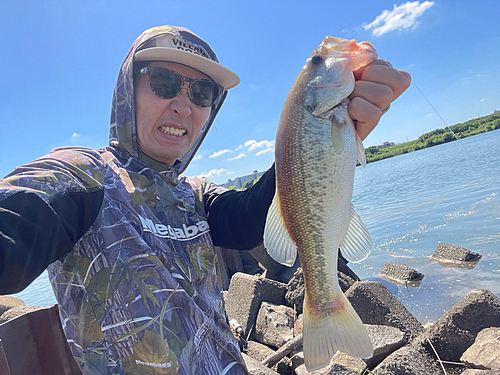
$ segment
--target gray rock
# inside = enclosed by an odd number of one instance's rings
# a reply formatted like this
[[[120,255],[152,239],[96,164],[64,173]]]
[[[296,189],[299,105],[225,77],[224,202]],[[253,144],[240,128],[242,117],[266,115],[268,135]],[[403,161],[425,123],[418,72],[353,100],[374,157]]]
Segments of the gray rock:
[[[339,285],[344,293],[352,286],[353,286],[356,281],[359,281],[352,278],[346,274],[342,272],[338,271],[338,279]]]
[[[293,375],[294,372],[292,368],[292,362],[290,358],[289,357],[285,357],[279,361],[272,369],[281,375]]]
[[[302,333],[303,327],[303,314],[300,314],[297,318],[294,323],[294,336],[297,336]]]
[[[9,296],[0,296],[0,316],[6,311],[14,307],[24,305],[24,302],[20,299],[15,297]]]
[[[242,353],[243,358],[246,364],[248,372],[251,375],[279,375],[278,373],[267,367],[263,365],[258,361],[252,358],[244,353]]]
[[[459,301],[434,324],[430,328],[426,335],[436,350],[441,360],[455,362],[459,362],[461,356],[465,351],[469,347],[473,344],[477,335],[482,329],[492,327],[500,327],[500,299],[488,290],[474,289]]]
[[[431,356],[421,344],[417,343],[414,345],[406,345],[385,358],[373,371],[376,375],[442,375],[443,373],[436,359]]]
[[[332,362],[340,364],[354,371],[359,371],[362,373],[368,368],[372,368],[376,366],[384,359],[393,352],[400,348],[407,343],[407,341],[403,332],[396,328],[387,326],[365,325],[366,330],[372,342],[374,349],[374,353],[372,357],[368,359],[364,359],[355,358],[338,350],[332,359]]]
[[[379,364],[384,359],[392,353],[400,348],[407,343],[407,341],[404,333],[398,329],[393,327],[378,325],[364,325],[372,342],[374,350],[373,356],[365,361],[369,368],[373,368]]]
[[[500,328],[495,327],[493,328],[487,328],[480,331],[475,340],[474,344],[467,349],[461,357],[461,361],[473,368],[480,369],[497,369],[500,374]]]
[[[358,373],[362,374],[368,367],[366,363],[362,359],[353,357],[341,351],[337,351],[333,357],[331,362],[341,365],[349,369],[354,373]]]
[[[256,276],[239,273],[235,273],[232,277],[225,300],[226,310],[229,320],[236,319],[245,331],[245,336],[247,336],[254,325],[262,301],[280,305],[285,304],[284,296],[286,291],[286,284]]]
[[[305,291],[304,281],[303,279],[302,268],[299,268],[294,274],[287,285],[287,291],[285,295],[285,299],[288,306],[296,308],[297,314],[303,313],[303,303]],[[341,288],[344,293],[358,280],[359,280],[355,274],[356,279],[353,278],[344,273],[345,272],[338,271],[338,278],[339,284]],[[344,268],[348,268],[345,264]],[[354,273],[350,270],[349,268],[350,273]],[[341,264],[339,260],[339,265]]]
[[[346,292],[346,296],[360,317],[362,321],[366,324],[391,326],[397,328],[406,334],[406,339],[414,338],[424,331],[424,327],[390,292],[384,285],[379,282],[370,282],[366,281],[356,283]]]
[[[479,253],[473,252],[462,247],[457,246],[443,243],[438,244],[434,253],[431,258],[444,262],[454,262],[458,263],[463,262],[477,262],[483,257]]]
[[[295,273],[287,285],[286,289],[287,289],[285,296],[286,304],[291,307],[295,307],[297,314],[301,314],[303,311],[303,304],[305,289],[303,278],[302,270],[300,267]]]
[[[381,276],[384,276],[390,280],[398,283],[407,284],[420,284],[424,277],[424,274],[410,267],[393,262],[387,262],[384,266],[381,272]]]
[[[486,370],[472,369],[468,369],[461,373],[461,375],[499,375],[500,373],[498,370]]]
[[[255,336],[256,340],[264,344],[279,348],[293,338],[293,332],[295,316],[294,310],[289,307],[281,305],[281,306],[270,304],[266,302],[262,302],[256,321],[256,325]]]
[[[43,308],[43,307],[34,306],[26,305],[20,305],[15,307],[14,307],[4,312],[0,317],[0,324],[1,324],[25,314]]]
[[[261,362],[267,357],[273,354],[274,354],[275,351],[269,347],[256,341],[248,341],[247,346],[245,353],[249,356],[258,361]]]
[[[261,362],[266,358],[274,353],[275,351],[269,347],[265,345],[255,341],[249,341],[246,349],[245,353],[256,361]],[[272,370],[279,373],[281,375],[293,375],[292,363],[291,358],[285,357],[272,367]]]
[[[302,365],[296,368],[295,371],[296,375],[305,375],[309,374],[320,375],[353,375],[352,370],[342,365],[335,363],[330,362],[330,364],[324,368],[313,372],[308,372],[305,367],[305,365]]]
[[[302,351],[300,351],[292,356],[291,358],[292,364],[292,370],[294,371],[300,366],[304,364],[304,356]]]

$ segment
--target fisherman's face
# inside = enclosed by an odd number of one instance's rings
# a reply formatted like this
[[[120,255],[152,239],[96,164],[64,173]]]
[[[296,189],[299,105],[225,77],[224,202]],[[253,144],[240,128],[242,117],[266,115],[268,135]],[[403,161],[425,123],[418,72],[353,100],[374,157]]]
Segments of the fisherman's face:
[[[190,100],[187,94],[187,88],[190,82],[185,82],[182,90],[176,97],[169,99],[164,99],[157,96],[151,90],[147,74],[137,74],[135,78],[135,102],[138,143],[139,150],[150,157],[172,167],[176,160],[190,150],[203,126],[209,118],[211,108],[197,106]],[[204,73],[187,66],[171,62],[163,62],[159,61],[151,63],[149,67],[161,67],[173,70],[184,76],[196,79],[200,78],[209,79]]]

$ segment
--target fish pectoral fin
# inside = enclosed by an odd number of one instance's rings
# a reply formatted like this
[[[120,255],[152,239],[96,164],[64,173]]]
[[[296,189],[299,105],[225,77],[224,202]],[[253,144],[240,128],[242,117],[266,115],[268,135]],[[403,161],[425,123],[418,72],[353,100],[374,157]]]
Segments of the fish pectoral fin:
[[[357,158],[357,159],[362,166],[365,167],[366,165],[366,156],[363,144],[361,139],[357,133],[356,131],[355,133],[356,146]]]
[[[333,120],[331,127],[331,137],[333,149],[338,155],[344,151],[345,135],[345,130],[343,126],[334,121]]]
[[[294,263],[297,256],[297,248],[295,243],[290,236],[284,224],[279,206],[279,200],[276,192],[268,212],[264,230],[264,246],[271,257],[279,263],[289,267],[293,266]]]
[[[372,239],[366,227],[359,216],[355,211],[353,206],[351,204],[351,211],[347,231],[340,245],[342,254],[348,261],[355,262],[359,262],[367,258],[371,251],[372,247]]]
[[[338,294],[333,302],[331,311],[314,314],[309,304],[305,302],[307,299],[307,290],[304,302],[303,327],[303,349],[305,365],[308,371],[314,371],[322,368],[328,365],[331,359],[338,349],[353,357],[360,358],[369,358],[373,356],[373,347],[371,341],[361,320],[342,291],[338,287]]]

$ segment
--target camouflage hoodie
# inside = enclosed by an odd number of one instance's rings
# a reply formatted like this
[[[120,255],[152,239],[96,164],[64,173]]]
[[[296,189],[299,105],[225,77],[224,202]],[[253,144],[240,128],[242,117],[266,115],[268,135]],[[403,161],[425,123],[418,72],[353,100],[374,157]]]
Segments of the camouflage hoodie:
[[[60,308],[62,325],[73,354],[84,374],[245,374],[241,353],[228,325],[221,294],[221,281],[213,240],[219,245],[236,248],[251,248],[261,241],[265,215],[274,193],[274,169],[270,170],[255,187],[244,192],[227,191],[200,177],[187,178],[181,175],[201,144],[225,98],[225,93],[212,109],[212,113],[192,149],[171,168],[138,152],[134,110],[133,57],[136,50],[171,27],[158,27],[146,31],[135,41],[120,69],[113,96],[110,135],[110,146],[97,150],[82,148],[60,148],[33,162],[17,168],[0,182],[0,293],[14,293],[25,287],[48,266],[50,280]],[[182,29],[176,29],[177,37],[182,39]]]

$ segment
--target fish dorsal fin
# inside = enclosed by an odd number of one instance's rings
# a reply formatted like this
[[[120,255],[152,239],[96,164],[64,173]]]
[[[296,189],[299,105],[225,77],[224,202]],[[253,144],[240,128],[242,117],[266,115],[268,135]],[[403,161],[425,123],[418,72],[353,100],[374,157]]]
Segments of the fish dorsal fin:
[[[372,247],[372,239],[366,227],[358,214],[354,211],[354,207],[351,205],[350,219],[346,233],[343,240],[340,245],[342,254],[348,261],[355,262],[359,262],[367,258],[371,251]]]
[[[284,224],[279,206],[279,199],[276,192],[267,214],[264,232],[264,245],[269,255],[280,264],[290,267],[294,264],[297,254],[297,248],[295,243],[290,236]]]
[[[362,166],[365,167],[366,165],[366,157],[364,147],[362,141],[356,131],[355,133],[356,145],[357,159]]]

